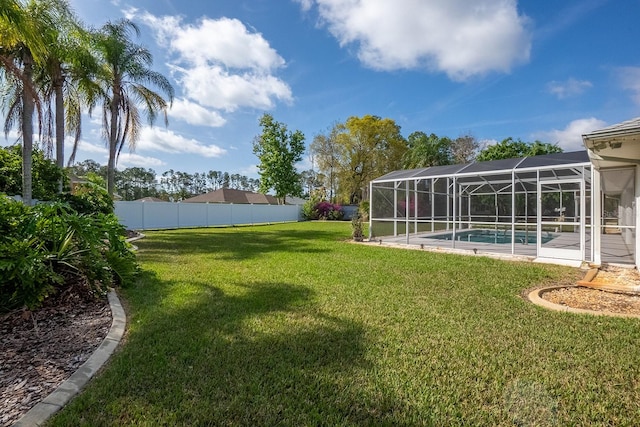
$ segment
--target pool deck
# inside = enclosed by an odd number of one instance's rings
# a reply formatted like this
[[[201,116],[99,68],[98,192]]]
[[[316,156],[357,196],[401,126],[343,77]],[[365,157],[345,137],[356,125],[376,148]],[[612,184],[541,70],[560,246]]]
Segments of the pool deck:
[[[456,250],[469,251],[475,253],[482,253],[506,255],[536,259],[537,255],[537,248],[535,243],[524,244],[517,242],[512,253],[512,243],[501,244],[476,242],[455,241],[429,238],[435,234],[442,234],[447,232],[439,232],[437,233],[424,233],[405,235],[381,237],[374,238],[374,240],[392,244],[432,248],[446,250]],[[634,265],[633,248],[625,244],[621,234],[602,234],[601,239],[601,255],[602,263],[621,265]],[[553,248],[577,248],[579,244],[579,236],[575,233],[562,233],[557,237],[543,245],[546,247]],[[590,236],[586,236],[586,258],[591,259]]]

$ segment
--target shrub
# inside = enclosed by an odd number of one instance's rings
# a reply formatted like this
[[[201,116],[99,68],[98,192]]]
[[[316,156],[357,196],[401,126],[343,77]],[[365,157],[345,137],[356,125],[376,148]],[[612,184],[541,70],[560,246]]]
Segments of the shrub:
[[[114,212],[114,205],[113,200],[106,190],[106,185],[103,178],[93,172],[86,175],[86,181],[76,185],[73,194],[69,193],[64,193],[57,195],[56,200],[68,203],[76,212],[89,214],[96,213],[110,214]]]
[[[303,204],[302,209],[302,215],[304,219],[309,220],[313,220],[318,218],[315,212],[315,208],[316,204],[322,200],[317,196],[317,193],[312,193],[307,201]]]
[[[94,294],[103,294],[111,284],[127,284],[137,272],[137,264],[134,255],[125,239],[125,230],[114,214],[95,213],[91,214],[77,213],[69,204],[58,202],[28,207],[5,196],[0,196],[0,281],[0,310],[4,311],[23,306],[33,309],[39,307],[46,297],[65,286],[81,284]]]
[[[32,195],[34,199],[41,200],[53,200],[58,192],[58,186],[61,179],[64,187],[68,187],[68,179],[64,170],[60,168],[52,161],[46,157],[43,151],[34,148],[32,155]],[[12,195],[22,194],[22,153],[20,145],[15,145],[10,147],[0,148],[0,192]]]
[[[315,210],[317,213],[318,219],[327,220],[341,220],[344,214],[340,205],[331,203],[327,201],[323,201],[315,205]]]
[[[359,206],[358,213],[362,218],[363,221],[368,221],[369,219],[370,207],[370,203],[368,200],[361,201]]]
[[[352,218],[351,222],[352,228],[352,237],[354,241],[363,241],[364,237],[363,223],[362,218],[358,212]]]
[[[311,220],[339,220],[343,219],[344,215],[342,208],[339,204],[333,204],[327,201],[322,201],[311,199],[309,199],[302,208],[303,218]]]

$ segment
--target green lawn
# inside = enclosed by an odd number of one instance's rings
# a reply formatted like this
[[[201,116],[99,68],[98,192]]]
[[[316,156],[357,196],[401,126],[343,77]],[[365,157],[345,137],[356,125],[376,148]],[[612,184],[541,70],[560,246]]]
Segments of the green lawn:
[[[530,304],[521,297],[522,291],[535,285],[565,281],[576,276],[576,271],[568,268],[346,243],[351,224],[309,222],[268,226],[155,232],[138,242],[143,273],[136,285],[120,291],[128,313],[129,329],[121,349],[87,389],[51,421],[51,425],[185,425],[629,425],[637,424],[640,417],[640,321],[552,312]]]

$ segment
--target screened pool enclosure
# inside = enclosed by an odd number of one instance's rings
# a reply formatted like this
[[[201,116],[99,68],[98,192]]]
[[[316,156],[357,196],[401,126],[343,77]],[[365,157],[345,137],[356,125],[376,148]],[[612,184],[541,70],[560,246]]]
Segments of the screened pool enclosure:
[[[464,251],[471,253],[494,253],[569,264],[612,262],[633,264],[635,259],[635,227],[634,200],[635,167],[601,171],[592,164],[588,150],[531,157],[396,171],[370,182],[370,239],[376,241]],[[613,190],[608,194],[602,190],[601,179]]]

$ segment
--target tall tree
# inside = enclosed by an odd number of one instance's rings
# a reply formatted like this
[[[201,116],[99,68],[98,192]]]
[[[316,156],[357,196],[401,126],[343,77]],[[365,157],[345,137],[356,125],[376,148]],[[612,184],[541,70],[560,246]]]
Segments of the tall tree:
[[[47,29],[45,36],[48,48],[42,64],[36,68],[36,83],[41,91],[45,108],[45,142],[51,151],[55,148],[56,163],[60,167],[64,167],[64,144],[66,131],[71,132],[75,138],[69,164],[73,162],[81,133],[82,106],[93,106],[101,90],[94,80],[98,65],[95,57],[91,51],[89,32],[83,28],[77,17],[73,13],[65,0],[38,0],[48,8],[57,11],[57,25]]]
[[[167,109],[174,96],[174,90],[166,77],[149,68],[152,64],[152,55],[148,49],[133,42],[130,37],[132,32],[140,34],[138,27],[131,21],[124,19],[116,22],[107,22],[95,35],[95,45],[101,57],[102,69],[98,76],[104,86],[103,115],[103,125],[109,153],[107,168],[108,172],[107,189],[111,196],[114,192],[114,182],[115,166],[123,146],[128,142],[130,149],[134,149],[141,129],[139,103],[144,105],[149,124],[153,125],[159,112],[163,113],[166,125],[168,124]],[[144,85],[151,83],[169,97],[169,105],[162,95]]]
[[[562,148],[555,144],[543,143],[539,141],[532,143],[523,142],[519,139],[515,140],[510,136],[499,143],[488,146],[481,150],[476,157],[477,161],[497,160],[502,159],[517,158],[547,154],[559,153],[562,152]]]
[[[407,149],[407,144],[400,132],[400,127],[391,119],[368,115],[361,117],[351,117],[343,124],[337,125],[338,169],[339,191],[342,199],[352,204],[357,204],[367,199],[368,181],[402,167],[402,159]]]
[[[439,137],[433,133],[429,135],[420,131],[416,131],[409,135],[407,142],[408,149],[403,158],[404,168],[409,169],[452,164],[452,141],[446,137]]]
[[[116,186],[118,193],[125,200],[134,200],[146,197],[153,197],[157,196],[156,174],[153,169],[146,169],[139,167],[131,167],[120,171],[116,171]]]
[[[10,101],[5,122],[5,132],[14,123],[20,123],[19,131],[22,141],[22,195],[24,203],[30,205],[32,201],[33,178],[32,174],[33,156],[33,117],[37,110],[39,127],[42,130],[40,100],[34,85],[34,69],[36,65],[41,64],[48,49],[45,35],[48,29],[56,25],[58,11],[41,1],[31,1],[24,5],[20,2],[9,0],[3,0],[1,4],[2,8],[0,15],[0,63],[4,71],[4,77],[9,79],[16,83],[16,92],[10,96]]]
[[[340,147],[338,146],[337,137],[340,127],[336,122],[331,128],[324,133],[319,134],[315,136],[310,146],[310,149],[314,156],[314,158],[317,162],[319,170],[327,177],[327,184],[329,191],[328,197],[331,202],[335,202],[335,198],[337,186],[337,174],[339,165]]]
[[[452,141],[451,150],[452,160],[454,164],[464,164],[473,161],[479,148],[479,145],[475,137],[469,134],[467,134],[459,137]]]
[[[298,130],[294,132],[288,131],[286,125],[278,122],[269,114],[265,113],[259,121],[262,128],[262,134],[256,137],[253,144],[253,151],[261,161],[258,166],[260,178],[260,192],[265,193],[271,189],[275,190],[275,196],[285,204],[287,195],[301,196],[302,188],[296,168],[295,163],[301,160],[305,149],[304,143],[305,139],[304,134]]]

